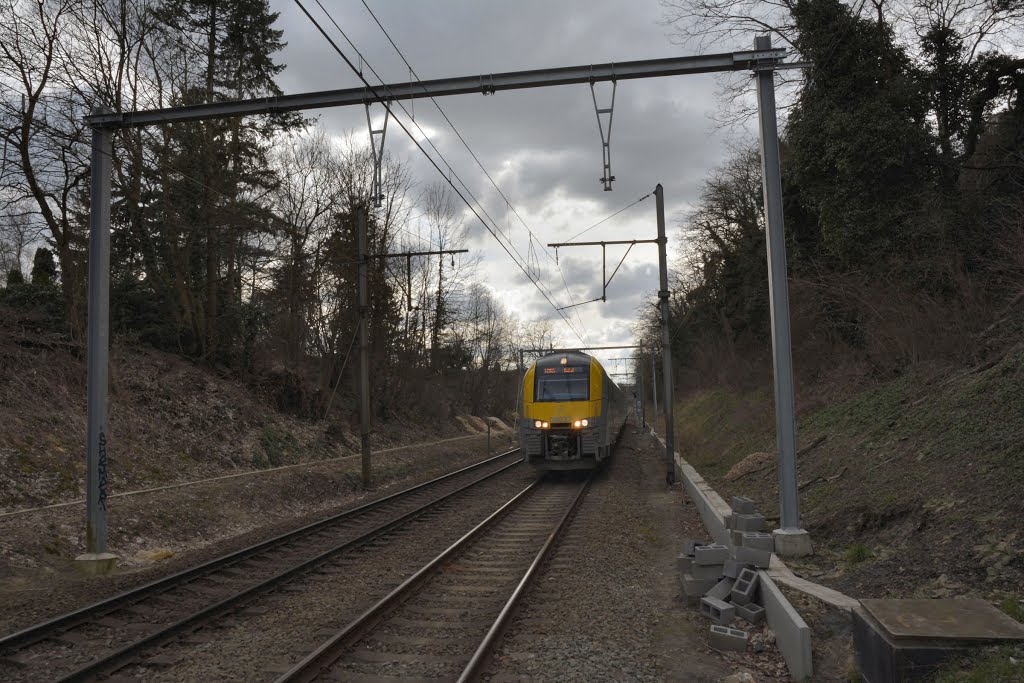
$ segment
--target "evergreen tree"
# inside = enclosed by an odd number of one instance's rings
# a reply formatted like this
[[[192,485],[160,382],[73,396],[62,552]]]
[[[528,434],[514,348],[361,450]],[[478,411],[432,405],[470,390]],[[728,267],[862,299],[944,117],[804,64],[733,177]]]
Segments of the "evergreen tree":
[[[34,286],[48,286],[54,284],[57,278],[57,269],[54,255],[52,251],[45,247],[41,247],[35,252],[31,274],[31,281]]]
[[[8,288],[16,287],[24,284],[24,278],[20,268],[16,266],[11,268],[7,274],[6,283]]]
[[[240,262],[255,233],[267,230],[271,222],[260,218],[267,211],[248,197],[263,195],[276,179],[266,160],[270,142],[279,132],[304,125],[303,118],[290,114],[202,121],[165,126],[150,144],[157,162],[136,170],[147,177],[140,201],[147,209],[134,219],[124,258],[139,260],[147,275],[146,281],[170,311],[179,348],[207,359],[229,362],[240,358],[242,342]],[[168,0],[157,11],[165,26],[165,43],[177,46],[181,56],[171,104],[187,105],[282,94],[274,80],[284,67],[273,58],[284,46],[282,31],[273,27],[279,14],[270,11],[267,0]]]

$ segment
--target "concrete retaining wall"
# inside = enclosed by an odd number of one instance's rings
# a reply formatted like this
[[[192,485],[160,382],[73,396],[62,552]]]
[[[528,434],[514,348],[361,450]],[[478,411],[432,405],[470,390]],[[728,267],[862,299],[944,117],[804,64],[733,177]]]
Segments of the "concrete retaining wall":
[[[793,680],[801,681],[810,679],[813,673],[810,629],[765,570],[758,570],[761,587],[761,595],[767,622],[776,635],[776,640]],[[699,473],[676,452],[673,456],[685,490],[701,516],[705,527],[715,542],[729,544],[729,532],[727,526],[727,517],[732,513],[729,505],[703,478]],[[663,447],[664,442],[655,434]]]

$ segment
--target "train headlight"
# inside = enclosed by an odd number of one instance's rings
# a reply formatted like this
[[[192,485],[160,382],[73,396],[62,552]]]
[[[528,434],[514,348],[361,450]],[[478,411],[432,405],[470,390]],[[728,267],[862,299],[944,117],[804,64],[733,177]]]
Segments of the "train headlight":
[[[579,428],[583,426],[583,422],[581,420],[578,420],[574,421],[573,425],[575,428]]]
[[[546,429],[547,428],[550,426],[548,422],[546,421],[545,420],[542,424],[542,427]]]
[[[581,423],[583,427],[587,427],[589,423],[587,419],[583,419],[581,422]]]
[[[535,428],[539,429],[543,427],[544,423],[542,421],[538,420],[534,423]]]

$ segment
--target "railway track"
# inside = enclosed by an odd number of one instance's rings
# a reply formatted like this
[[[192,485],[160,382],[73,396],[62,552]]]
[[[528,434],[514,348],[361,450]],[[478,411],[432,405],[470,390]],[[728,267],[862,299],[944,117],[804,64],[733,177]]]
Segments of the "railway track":
[[[530,485],[346,627],[339,631],[278,679],[276,683],[293,683],[317,680],[376,681],[406,678],[469,681],[481,673],[520,599],[570,520],[589,483],[589,478],[581,483],[538,480]]]
[[[188,634],[217,619],[233,613],[259,597],[318,570],[331,571],[330,563],[349,550],[393,530],[521,463],[517,448],[473,465],[139,587],[15,633],[0,638],[0,680],[92,680],[147,657],[150,664],[159,665],[159,655],[151,656],[155,648]]]

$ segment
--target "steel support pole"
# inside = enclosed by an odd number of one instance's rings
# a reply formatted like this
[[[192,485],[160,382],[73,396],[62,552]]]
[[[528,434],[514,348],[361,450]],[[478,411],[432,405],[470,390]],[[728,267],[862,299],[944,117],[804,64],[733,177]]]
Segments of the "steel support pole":
[[[109,311],[111,186],[112,128],[97,127],[92,130],[90,221],[88,268],[87,393],[86,534],[86,554],[77,558],[83,561],[82,569],[88,573],[104,573],[113,567],[115,558],[107,553],[108,444],[107,417],[109,351]],[[97,109],[94,114],[104,114],[106,110]]]
[[[666,455],[666,480],[671,485],[675,480],[673,402],[673,386],[670,329],[670,315],[667,260],[667,243],[663,189],[659,182],[654,191],[656,202],[658,237],[659,271],[660,282],[658,295],[661,314],[662,362],[664,393],[664,408]]]
[[[360,373],[359,378],[360,400],[361,482],[364,489],[368,489],[371,484],[370,437],[369,359],[368,336],[367,326],[368,322],[367,242],[367,216],[365,207],[357,207],[357,231],[358,291]]]
[[[810,542],[801,528],[797,482],[795,408],[786,254],[780,158],[774,85],[774,63],[768,63],[756,71],[765,212],[774,375],[780,503],[780,531],[787,536],[803,535],[803,539],[785,539],[784,544],[792,540],[802,548],[806,539],[806,551],[786,552],[786,548],[776,547],[780,554],[805,554],[810,551]],[[754,49],[771,50],[771,36],[757,36]]]
[[[647,428],[646,418],[646,400],[644,383],[643,378],[643,361],[642,357],[638,357],[636,361],[637,373],[636,372],[637,382],[637,394],[639,398],[641,417],[641,431]]]
[[[655,433],[657,433],[659,424],[658,397],[657,386],[656,357],[652,352],[651,361],[652,393],[653,406],[652,417],[652,426]]]

